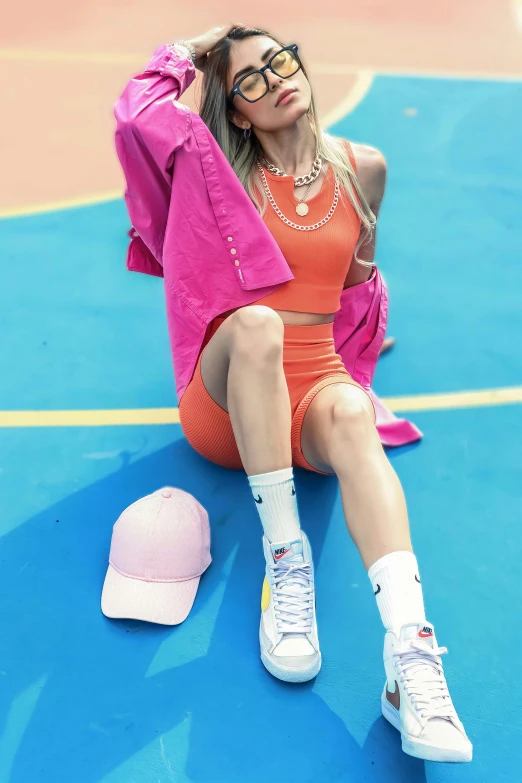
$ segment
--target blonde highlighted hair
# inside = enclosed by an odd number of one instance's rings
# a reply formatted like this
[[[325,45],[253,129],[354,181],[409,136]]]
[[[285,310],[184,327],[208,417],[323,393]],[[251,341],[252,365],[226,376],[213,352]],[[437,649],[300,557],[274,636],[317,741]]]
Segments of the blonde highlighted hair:
[[[225,38],[220,39],[209,55],[203,78],[200,116],[210,130],[260,214],[264,214],[268,204],[256,163],[263,155],[262,146],[253,132],[247,140],[242,130],[233,123],[227,101],[227,79],[230,62],[230,53],[233,43],[254,36],[266,36],[283,45],[279,40],[266,31],[256,28],[234,27]],[[357,254],[362,245],[371,241],[376,222],[376,218],[365,198],[348,155],[345,140],[334,137],[321,129],[312,92],[312,97],[307,116],[317,141],[317,151],[323,160],[330,164],[339,181],[341,198],[347,197],[361,221],[361,231],[354,256],[360,265],[372,267],[373,263],[358,259]],[[302,64],[303,73],[308,78],[307,72]],[[257,199],[261,193],[261,204]]]

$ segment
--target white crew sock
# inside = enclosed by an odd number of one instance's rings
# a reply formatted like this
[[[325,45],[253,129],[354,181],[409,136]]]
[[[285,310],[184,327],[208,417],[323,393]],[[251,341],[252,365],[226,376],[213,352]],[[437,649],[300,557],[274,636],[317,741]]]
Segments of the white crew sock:
[[[249,482],[265,534],[270,542],[288,542],[301,538],[301,532],[295,488],[293,477],[293,468],[290,467],[268,473],[248,476]]]
[[[368,575],[372,584],[381,618],[386,630],[393,630],[398,631],[403,625],[411,623],[421,623],[426,621],[422,590],[416,557],[413,553],[406,551],[396,551],[388,554],[376,561],[369,569]]]

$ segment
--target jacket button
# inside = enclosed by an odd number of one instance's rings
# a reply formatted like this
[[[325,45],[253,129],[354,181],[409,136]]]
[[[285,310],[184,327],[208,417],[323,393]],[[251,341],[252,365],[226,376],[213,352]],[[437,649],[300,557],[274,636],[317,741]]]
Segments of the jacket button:
[[[230,242],[234,241],[233,240],[233,237],[229,236],[228,238],[227,236],[227,240]]]
[[[239,266],[240,265],[240,261],[238,260],[236,260],[235,263],[236,266]]]
[[[234,248],[231,249],[231,254],[235,255],[237,252],[238,251]]]
[[[138,232],[134,231],[133,233],[133,237],[138,238],[139,236]]]

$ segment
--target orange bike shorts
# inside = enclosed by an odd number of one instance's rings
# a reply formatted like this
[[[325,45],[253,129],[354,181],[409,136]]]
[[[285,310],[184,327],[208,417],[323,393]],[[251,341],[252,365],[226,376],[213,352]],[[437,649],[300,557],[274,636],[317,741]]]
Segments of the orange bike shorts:
[[[291,431],[292,464],[319,473],[331,475],[315,468],[306,461],[301,449],[301,429],[307,409],[317,393],[327,385],[343,382],[361,387],[352,378],[345,368],[341,358],[335,351],[333,336],[333,322],[310,326],[284,325],[283,366],[290,396],[292,420]],[[219,317],[214,319],[201,350],[192,379],[186,389],[179,404],[180,423],[187,440],[200,455],[217,464],[231,469],[243,469],[242,463],[228,413],[216,403],[204,386],[201,374],[201,358],[203,349],[226,318]]]

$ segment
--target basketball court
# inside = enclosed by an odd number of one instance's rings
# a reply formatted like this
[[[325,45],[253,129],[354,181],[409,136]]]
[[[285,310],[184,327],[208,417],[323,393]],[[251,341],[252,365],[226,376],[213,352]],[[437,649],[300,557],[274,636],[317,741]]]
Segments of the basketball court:
[[[209,0],[184,8],[159,0],[154,4],[88,1],[78,6],[57,0],[10,8],[0,39],[3,104],[0,205],[2,349],[0,353],[0,783],[260,783],[275,778],[283,783],[445,783],[449,781],[520,782],[521,691],[517,678],[522,637],[516,616],[522,599],[520,513],[522,366],[521,342],[522,242],[522,4],[517,0],[425,4],[327,0],[283,6],[270,0],[258,9],[230,0],[218,15]],[[419,445],[388,451],[406,491],[415,549],[421,568],[428,617],[450,654],[443,660],[453,699],[475,748],[470,765],[425,763],[402,754],[399,736],[380,715],[382,628],[366,573],[345,528],[337,479],[295,469],[302,525],[310,537],[317,571],[317,610],[324,667],[314,682],[293,686],[273,679],[261,665],[257,638],[262,577],[261,528],[244,472],[227,471],[202,459],[186,442],[179,424],[161,281],[125,271],[128,221],[122,197],[123,182],[113,147],[112,107],[128,78],[141,70],[158,44],[193,36],[229,19],[266,27],[288,43],[298,43],[312,81],[323,122],[332,134],[379,147],[388,160],[388,186],[380,217],[377,260],[390,290],[389,334],[398,338],[395,349],[380,359],[373,387],[391,406],[413,420],[425,434]],[[203,578],[189,619],[175,629],[104,618],[99,606],[113,523],[130,502],[168,483],[192,493],[210,513],[213,563]],[[197,108],[197,84],[185,100]]]

